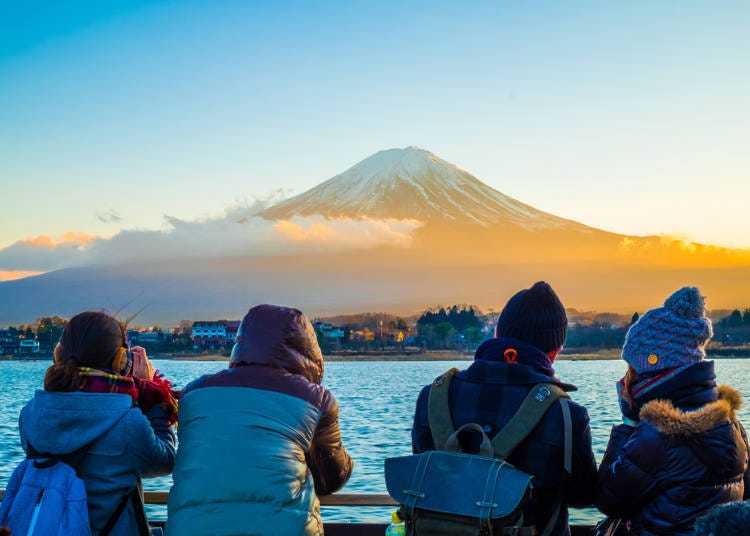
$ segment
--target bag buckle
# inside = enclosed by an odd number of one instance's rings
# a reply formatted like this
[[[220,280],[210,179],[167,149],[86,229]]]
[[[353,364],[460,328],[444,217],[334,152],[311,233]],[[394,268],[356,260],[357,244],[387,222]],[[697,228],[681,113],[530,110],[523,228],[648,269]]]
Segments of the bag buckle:
[[[458,372],[458,369],[454,367],[448,371],[442,374],[433,380],[433,385],[437,386],[441,386],[445,383],[446,379],[450,378]]]

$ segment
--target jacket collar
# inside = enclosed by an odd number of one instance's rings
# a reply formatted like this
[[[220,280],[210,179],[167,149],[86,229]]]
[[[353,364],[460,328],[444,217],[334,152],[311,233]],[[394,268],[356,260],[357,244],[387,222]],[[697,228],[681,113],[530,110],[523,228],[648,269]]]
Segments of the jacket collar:
[[[553,383],[558,385],[566,391],[572,391],[577,389],[574,385],[563,382],[556,378],[548,356],[538,349],[524,342],[510,338],[493,338],[482,343],[476,351],[474,362],[463,374],[468,381],[504,385],[534,385],[540,383]],[[513,360],[513,354],[506,354],[506,350],[514,350],[516,354]]]
[[[683,411],[678,408],[669,400],[654,400],[644,405],[640,412],[640,418],[649,421],[662,433],[675,436],[688,436],[702,434],[716,427],[721,421],[735,418],[735,412],[741,407],[741,396],[737,390],[725,385],[718,385],[719,399],[710,403],[695,411]]]

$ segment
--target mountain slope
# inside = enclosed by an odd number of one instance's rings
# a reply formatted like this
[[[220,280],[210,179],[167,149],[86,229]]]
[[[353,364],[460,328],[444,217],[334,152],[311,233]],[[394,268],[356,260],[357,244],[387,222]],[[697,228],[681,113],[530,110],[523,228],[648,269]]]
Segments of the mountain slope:
[[[581,224],[543,212],[496,191],[465,171],[425,150],[414,147],[391,149],[378,152],[338,175],[307,191],[263,211],[258,215],[270,219],[288,219],[294,216],[322,215],[326,217],[414,219],[426,222],[437,221],[486,225],[501,223],[514,224],[528,230],[551,228],[585,231],[590,229]]]
[[[732,250],[657,237],[635,237],[606,232],[540,211],[490,188],[471,175],[424,150],[412,148],[381,151],[317,187],[259,213],[270,220],[319,215],[326,217],[421,220],[424,224],[411,234],[410,247],[401,242],[373,248],[368,241],[351,240],[346,247],[307,253],[292,240],[289,248],[212,255],[210,248],[194,247],[203,256],[176,261],[165,254],[152,256],[147,263],[140,254],[106,266],[81,266],[0,284],[0,325],[26,323],[44,315],[69,316],[87,308],[145,307],[138,322],[173,324],[183,318],[239,317],[252,305],[265,302],[301,307],[310,315],[368,310],[414,312],[433,304],[470,303],[498,309],[512,293],[543,278],[552,284],[569,307],[627,312],[640,311],[682,285],[698,285],[710,298],[713,307],[733,308],[750,301],[750,250]],[[220,226],[201,228],[199,223],[191,223],[187,232],[171,238],[167,232],[159,240],[177,240],[182,247],[226,239],[225,227],[244,224],[229,219]],[[192,233],[199,228],[199,239]]]

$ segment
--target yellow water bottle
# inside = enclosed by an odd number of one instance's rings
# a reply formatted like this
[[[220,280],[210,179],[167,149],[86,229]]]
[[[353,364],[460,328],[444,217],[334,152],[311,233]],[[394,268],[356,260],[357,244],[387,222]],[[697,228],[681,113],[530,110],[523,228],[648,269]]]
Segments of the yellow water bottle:
[[[391,515],[391,524],[386,528],[385,535],[388,536],[406,536],[406,530],[404,521],[400,518],[397,511],[393,511]]]

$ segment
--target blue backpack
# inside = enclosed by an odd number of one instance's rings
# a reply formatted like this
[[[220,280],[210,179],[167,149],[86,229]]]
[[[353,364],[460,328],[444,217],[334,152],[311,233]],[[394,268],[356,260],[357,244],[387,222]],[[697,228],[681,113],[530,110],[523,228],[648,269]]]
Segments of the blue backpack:
[[[28,459],[18,465],[12,474],[0,507],[0,525],[9,527],[14,535],[22,536],[43,535],[91,535],[85,486],[71,465],[63,461],[62,457],[52,456],[46,458]],[[82,458],[88,449],[88,445],[78,452],[76,458]]]
[[[10,528],[14,536],[88,536],[92,534],[88,513],[87,495],[84,483],[73,468],[78,466],[92,445],[91,443],[70,454],[62,456],[39,455],[29,444],[29,458],[18,465],[12,474],[0,506],[0,525]],[[140,500],[140,494],[137,487],[125,494],[101,531],[99,536],[107,536],[115,525],[129,500]],[[144,515],[141,521],[136,510],[140,533],[149,534]],[[133,503],[140,504],[140,512],[144,512],[142,503]]]

